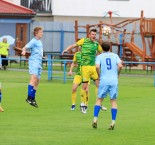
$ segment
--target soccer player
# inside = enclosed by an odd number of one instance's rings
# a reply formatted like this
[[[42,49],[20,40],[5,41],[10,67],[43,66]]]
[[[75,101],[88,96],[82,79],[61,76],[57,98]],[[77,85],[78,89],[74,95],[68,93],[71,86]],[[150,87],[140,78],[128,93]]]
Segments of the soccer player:
[[[102,43],[102,49],[105,52],[97,56],[96,61],[96,66],[98,74],[100,79],[98,91],[98,97],[96,103],[94,107],[94,118],[92,126],[93,128],[97,128],[97,121],[100,109],[101,104],[105,97],[107,97],[108,92],[110,96],[111,107],[111,111],[112,121],[110,125],[109,130],[113,130],[115,125],[115,122],[117,114],[117,103],[116,101],[118,93],[118,77],[120,73],[123,66],[121,61],[117,54],[110,52],[110,46],[109,42],[106,42]]]
[[[97,30],[95,29],[91,29],[89,33],[89,38],[83,38],[79,40],[79,41],[74,44],[71,45],[64,50],[62,54],[63,54],[68,51],[78,46],[81,46],[81,67],[82,79],[82,83],[81,96],[85,96],[86,96],[86,92],[89,80],[91,79],[89,78],[93,79],[96,85],[97,88],[98,86],[98,76],[95,65],[95,59],[97,51],[99,53],[103,52],[102,51],[102,49],[98,42],[96,40],[96,36]],[[85,98],[87,97],[83,97]]]
[[[28,96],[26,100],[29,104],[35,107],[38,107],[37,103],[35,99],[37,88],[39,84],[42,70],[42,65],[43,49],[43,45],[40,39],[43,37],[43,28],[41,27],[35,27],[33,33],[34,34],[34,38],[27,44],[25,46],[22,50],[22,55],[24,55],[26,54],[26,50],[29,49],[31,53],[29,60],[29,67],[30,81],[28,87]]]
[[[74,77],[72,89],[72,97],[71,95],[72,103],[71,110],[75,110],[76,104],[76,95],[77,89],[80,85],[82,83],[81,68],[81,51],[79,51],[75,53],[73,58],[73,62],[72,63],[68,74],[71,76],[72,75],[72,71],[75,65],[76,66],[77,64],[76,75]],[[88,104],[88,96],[89,98],[88,93],[89,86],[88,84],[86,91],[86,96],[81,96],[81,102],[80,109],[81,107],[81,112],[85,114],[86,112],[86,111]],[[84,98],[85,97],[87,98]],[[86,109],[83,109],[84,108]]]

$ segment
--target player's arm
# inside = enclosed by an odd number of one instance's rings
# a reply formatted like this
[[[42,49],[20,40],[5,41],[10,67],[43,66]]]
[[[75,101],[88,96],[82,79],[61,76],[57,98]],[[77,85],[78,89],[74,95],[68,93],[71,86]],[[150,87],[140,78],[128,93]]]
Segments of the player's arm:
[[[121,71],[123,67],[122,63],[118,63],[118,76],[119,76]]]
[[[99,43],[98,48],[97,55],[101,54],[103,51],[101,45]]]
[[[26,54],[26,50],[29,49],[33,48],[35,44],[35,40],[33,38],[31,41],[22,48],[22,50],[21,54],[24,55]]]
[[[27,47],[25,45],[22,49],[22,50],[21,54],[24,55],[26,54]]]
[[[75,44],[73,44],[67,47],[62,53],[62,55],[66,52],[67,52],[74,48],[78,46],[76,42]]]
[[[82,46],[84,42],[84,38],[81,39],[74,44],[71,45],[66,48],[62,53],[62,55],[66,52],[67,52],[74,48],[78,46]]]
[[[117,60],[118,72],[118,78],[119,76],[121,71],[123,67],[122,62],[118,56],[117,54]]]
[[[71,76],[73,71],[74,66],[75,68],[76,62],[72,62],[70,69],[68,73],[69,76]]]
[[[98,76],[99,79],[100,77],[100,64],[96,64],[96,69]]]
[[[95,61],[97,74],[98,74],[98,78],[100,78],[100,61],[99,56],[97,56]]]
[[[73,61],[70,68],[68,75],[71,76],[72,75],[72,71],[76,64],[76,54],[75,52],[73,59]]]

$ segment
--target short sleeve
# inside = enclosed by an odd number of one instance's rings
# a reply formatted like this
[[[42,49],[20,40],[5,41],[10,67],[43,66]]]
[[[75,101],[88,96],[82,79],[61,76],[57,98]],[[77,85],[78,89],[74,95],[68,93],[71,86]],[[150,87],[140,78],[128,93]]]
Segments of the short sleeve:
[[[79,46],[82,46],[84,42],[84,38],[81,39],[75,43]]]
[[[29,43],[26,44],[26,48],[31,49],[33,47],[34,47],[35,42],[33,38]]]
[[[98,52],[102,52],[102,48],[100,44],[98,46]]]
[[[101,57],[97,56],[95,62],[96,65],[100,65],[100,58]]]

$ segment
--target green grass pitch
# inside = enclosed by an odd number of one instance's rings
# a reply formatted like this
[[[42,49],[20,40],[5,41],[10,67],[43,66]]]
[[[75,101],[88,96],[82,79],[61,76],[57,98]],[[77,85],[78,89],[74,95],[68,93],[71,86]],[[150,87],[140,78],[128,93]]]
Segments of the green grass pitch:
[[[93,116],[93,108],[95,101],[94,85],[91,82],[90,89],[90,96],[87,114],[82,114],[79,109],[80,100],[79,91],[78,89],[77,106],[75,111],[70,111],[71,101],[71,90],[72,82],[68,80],[66,84],[59,80],[47,81],[47,73],[43,73],[40,85],[39,85],[37,93],[37,101],[40,108],[35,108],[26,103],[25,99],[27,94],[27,85],[29,81],[29,76],[27,72],[23,71],[20,72],[7,70],[8,71],[0,71],[0,81],[3,86],[2,90],[3,96],[2,105],[6,112],[0,113],[0,145],[155,145],[155,137],[154,139],[155,131],[155,89],[153,85],[153,77],[143,76],[120,76],[119,81],[118,113],[115,130],[109,131],[108,129],[111,119],[109,98],[105,99],[104,105],[109,109],[105,112],[101,111],[99,117],[97,130],[91,127]]]

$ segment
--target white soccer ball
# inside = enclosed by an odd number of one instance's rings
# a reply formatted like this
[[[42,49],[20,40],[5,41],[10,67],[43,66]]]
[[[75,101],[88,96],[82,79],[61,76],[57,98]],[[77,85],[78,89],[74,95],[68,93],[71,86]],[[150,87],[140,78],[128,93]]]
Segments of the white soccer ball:
[[[104,26],[102,29],[102,34],[105,36],[109,36],[111,32],[111,28],[107,26]]]

